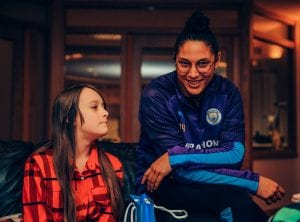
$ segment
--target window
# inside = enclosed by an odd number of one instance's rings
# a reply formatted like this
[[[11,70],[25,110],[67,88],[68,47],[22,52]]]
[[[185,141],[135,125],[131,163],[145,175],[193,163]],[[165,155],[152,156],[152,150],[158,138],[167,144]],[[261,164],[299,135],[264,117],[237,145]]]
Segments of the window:
[[[294,93],[294,58],[293,60],[294,52],[293,27],[291,24],[276,20],[260,13],[254,15],[253,24],[253,33],[251,57],[251,87],[252,127],[252,145],[255,158],[282,157],[295,156],[295,140],[293,134],[295,130]]]

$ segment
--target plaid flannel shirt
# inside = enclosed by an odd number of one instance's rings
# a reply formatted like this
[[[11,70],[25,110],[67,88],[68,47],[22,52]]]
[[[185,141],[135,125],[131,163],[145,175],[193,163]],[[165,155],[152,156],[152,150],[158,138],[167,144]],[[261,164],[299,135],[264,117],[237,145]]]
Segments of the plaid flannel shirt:
[[[62,192],[54,170],[52,155],[52,149],[47,149],[47,150],[35,153],[26,161],[25,165],[23,191],[23,218],[25,222],[64,221]],[[76,209],[76,215],[77,221],[85,221],[114,222],[115,220],[111,211],[111,205],[107,189],[104,183],[100,170],[97,147],[92,147],[90,156],[85,166],[84,170],[80,173],[75,167],[75,172],[72,183],[75,197]],[[110,154],[106,153],[115,171],[118,178],[123,179],[122,163],[117,158]]]

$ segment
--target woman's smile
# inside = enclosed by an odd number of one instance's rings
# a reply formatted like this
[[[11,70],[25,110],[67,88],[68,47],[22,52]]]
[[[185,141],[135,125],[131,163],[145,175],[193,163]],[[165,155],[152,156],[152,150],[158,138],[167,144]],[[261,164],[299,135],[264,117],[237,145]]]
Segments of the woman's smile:
[[[187,79],[186,78],[185,83],[187,83],[190,87],[195,88],[199,87],[203,80],[204,79],[198,80],[190,80]]]

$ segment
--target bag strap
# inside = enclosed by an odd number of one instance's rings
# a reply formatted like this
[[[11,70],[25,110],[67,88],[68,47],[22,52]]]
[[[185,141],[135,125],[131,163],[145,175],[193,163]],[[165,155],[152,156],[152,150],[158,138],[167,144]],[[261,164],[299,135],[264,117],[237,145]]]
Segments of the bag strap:
[[[188,212],[185,210],[184,209],[180,210],[171,210],[166,208],[162,206],[158,206],[154,204],[154,207],[157,209],[167,212],[172,215],[173,218],[178,219],[184,219],[188,217]]]
[[[171,214],[172,217],[176,219],[184,219],[188,217],[188,213],[187,211],[183,209],[179,210],[171,210],[166,208],[162,206],[158,206],[154,204],[154,208],[164,211],[170,214]],[[127,220],[128,214],[130,210],[130,222],[134,222],[135,220],[135,215],[136,207],[134,203],[135,202],[132,202],[128,204],[125,211],[124,218],[123,222],[126,222]]]
[[[134,222],[135,221],[134,216],[135,216],[134,212],[136,209],[135,205],[132,201],[131,203],[129,203],[127,207],[124,215],[124,219],[123,222],[126,222],[127,220],[129,209],[130,211],[130,222]]]

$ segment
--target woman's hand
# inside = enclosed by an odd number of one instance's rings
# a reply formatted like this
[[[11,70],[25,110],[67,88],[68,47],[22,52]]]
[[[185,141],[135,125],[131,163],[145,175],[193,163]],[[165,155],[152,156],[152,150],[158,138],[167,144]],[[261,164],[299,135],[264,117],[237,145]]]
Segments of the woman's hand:
[[[292,197],[291,201],[295,203],[300,203],[300,193],[296,193],[298,194],[294,194]]]
[[[285,193],[285,192],[284,188],[274,181],[266,177],[260,176],[259,180],[259,184],[258,189],[256,195],[262,199],[268,204],[270,204],[282,199],[282,198]]]
[[[152,163],[151,165],[144,174],[141,182],[143,185],[146,181],[147,185],[147,190],[151,192],[152,192],[158,188],[161,182],[165,176],[166,176],[172,171],[169,160],[169,156],[167,152],[166,152]]]

